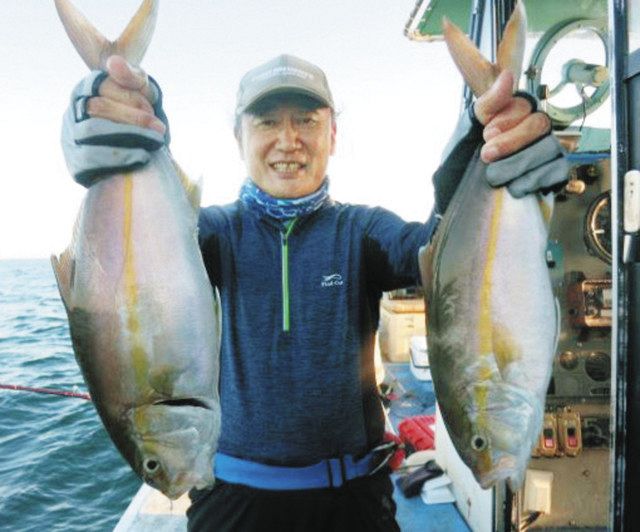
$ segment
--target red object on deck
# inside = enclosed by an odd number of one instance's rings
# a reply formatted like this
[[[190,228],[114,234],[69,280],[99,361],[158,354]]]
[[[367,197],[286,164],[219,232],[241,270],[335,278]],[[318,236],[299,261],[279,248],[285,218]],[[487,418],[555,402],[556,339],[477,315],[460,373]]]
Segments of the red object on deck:
[[[400,437],[403,441],[417,451],[431,449],[435,449],[435,435],[434,431],[431,427],[435,425],[435,415],[423,415],[408,418],[402,421],[398,426]]]
[[[397,436],[387,431],[384,435],[384,442],[395,442],[398,446],[389,461],[388,464],[392,471],[394,471],[399,468],[402,464],[406,456],[406,454],[402,440]]]

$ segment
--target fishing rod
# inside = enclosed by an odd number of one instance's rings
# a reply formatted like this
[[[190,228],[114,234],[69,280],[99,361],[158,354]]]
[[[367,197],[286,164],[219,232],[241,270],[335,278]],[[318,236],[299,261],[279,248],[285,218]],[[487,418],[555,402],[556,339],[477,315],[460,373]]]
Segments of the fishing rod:
[[[92,400],[90,395],[86,393],[69,391],[46,388],[42,388],[25,386],[0,383],[0,389],[4,389],[18,391],[22,391],[54,395],[61,396],[78,398],[90,401]]]

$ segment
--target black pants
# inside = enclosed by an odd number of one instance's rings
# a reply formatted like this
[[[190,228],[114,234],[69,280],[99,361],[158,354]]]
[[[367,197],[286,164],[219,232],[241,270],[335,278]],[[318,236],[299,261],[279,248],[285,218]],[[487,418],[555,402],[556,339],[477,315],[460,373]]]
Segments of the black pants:
[[[400,532],[395,517],[396,505],[392,498],[393,485],[387,473],[382,472],[375,475],[351,480],[339,488],[277,491],[257,489],[241,485],[228,483],[218,480],[211,489],[190,492],[192,503],[187,512],[189,532],[198,532],[354,532]]]

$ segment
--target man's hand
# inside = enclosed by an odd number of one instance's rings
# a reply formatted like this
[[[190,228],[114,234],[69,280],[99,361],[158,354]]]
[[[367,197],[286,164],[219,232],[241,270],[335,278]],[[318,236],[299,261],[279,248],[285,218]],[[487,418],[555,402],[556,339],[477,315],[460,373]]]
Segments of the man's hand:
[[[532,193],[555,191],[568,179],[569,164],[557,139],[551,133],[551,121],[545,113],[533,112],[532,104],[527,98],[513,94],[513,75],[505,70],[498,77],[489,90],[476,100],[471,113],[464,112],[454,134],[454,138],[445,151],[444,161],[433,177],[436,205],[436,211],[442,215],[446,210],[479,144],[485,142],[480,151],[480,159],[487,164],[486,173],[487,182],[493,187],[505,186],[513,197],[520,198]]]
[[[483,133],[485,144],[481,151],[481,159],[487,164],[507,157],[533,143],[550,132],[551,126],[550,120],[546,114],[541,112],[534,112],[529,101],[525,98],[512,95],[514,81],[511,72],[503,70],[490,89],[477,99],[474,105],[475,117],[485,126]]]
[[[106,65],[107,76],[101,83],[98,90],[98,96],[94,96],[88,99],[86,106],[88,116],[107,119],[116,122],[155,130],[161,134],[165,134],[166,128],[164,123],[155,116],[152,104],[156,103],[158,96],[147,75],[142,69],[131,66],[123,57],[115,55],[108,58]]]
[[[148,163],[153,152],[169,144],[168,123],[162,107],[162,96],[158,85],[141,69],[129,65],[123,57],[113,55],[107,59],[105,71],[93,71],[76,86],[71,96],[71,101],[63,119],[62,144],[67,166],[77,182],[87,187],[103,177],[140,167]]]

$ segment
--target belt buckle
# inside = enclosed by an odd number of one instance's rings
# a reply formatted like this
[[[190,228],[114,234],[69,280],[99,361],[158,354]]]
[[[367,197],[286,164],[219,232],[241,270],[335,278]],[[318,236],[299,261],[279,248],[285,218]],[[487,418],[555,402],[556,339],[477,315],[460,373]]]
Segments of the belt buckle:
[[[337,458],[330,458],[326,460],[328,475],[329,487],[339,488],[348,480],[345,463],[343,457],[339,457]]]

